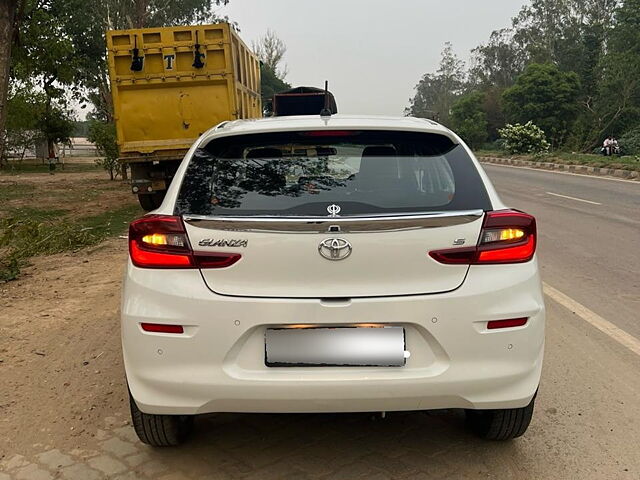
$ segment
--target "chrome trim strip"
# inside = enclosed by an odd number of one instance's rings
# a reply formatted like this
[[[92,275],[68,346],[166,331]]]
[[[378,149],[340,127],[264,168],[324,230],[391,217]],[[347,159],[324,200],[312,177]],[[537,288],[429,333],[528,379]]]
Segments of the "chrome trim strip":
[[[250,232],[273,233],[280,232],[303,233],[317,233],[336,232],[358,233],[411,230],[442,227],[465,224],[476,220],[484,215],[484,210],[468,210],[464,211],[441,212],[401,215],[372,215],[360,217],[287,217],[266,216],[244,217],[216,216],[184,215],[184,221],[190,225],[201,228],[239,232]]]

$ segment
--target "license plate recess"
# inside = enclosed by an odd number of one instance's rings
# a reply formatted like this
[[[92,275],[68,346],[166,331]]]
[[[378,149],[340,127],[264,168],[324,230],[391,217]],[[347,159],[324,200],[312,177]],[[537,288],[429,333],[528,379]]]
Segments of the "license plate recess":
[[[283,328],[268,328],[265,333],[265,363],[268,367],[359,366],[400,367],[405,365],[408,354],[406,350],[405,331],[403,327],[386,326],[382,327],[339,327]]]

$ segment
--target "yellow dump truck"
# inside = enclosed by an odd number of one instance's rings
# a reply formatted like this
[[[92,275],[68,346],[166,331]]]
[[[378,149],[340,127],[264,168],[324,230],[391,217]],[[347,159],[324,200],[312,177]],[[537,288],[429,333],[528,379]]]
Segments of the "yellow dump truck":
[[[121,162],[130,166],[132,191],[137,195],[143,208],[150,210],[160,205],[167,188],[185,153],[203,132],[223,121],[262,117],[259,61],[228,23],[211,25],[107,31],[108,60],[117,136]]]

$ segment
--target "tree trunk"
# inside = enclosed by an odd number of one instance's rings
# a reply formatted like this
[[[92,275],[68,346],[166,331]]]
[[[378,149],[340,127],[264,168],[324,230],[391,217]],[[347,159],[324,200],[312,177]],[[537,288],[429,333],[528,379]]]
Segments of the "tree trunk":
[[[17,0],[0,0],[0,163],[4,157],[4,143],[9,80],[11,56],[11,48],[14,36],[15,19],[17,7]]]
[[[146,25],[147,14],[148,0],[135,0],[135,15],[134,28],[144,28]]]

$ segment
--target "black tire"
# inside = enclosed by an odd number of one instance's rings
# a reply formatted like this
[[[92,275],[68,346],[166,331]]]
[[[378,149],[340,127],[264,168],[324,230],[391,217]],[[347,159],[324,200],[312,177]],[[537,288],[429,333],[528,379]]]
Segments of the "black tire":
[[[466,415],[467,423],[473,432],[483,439],[500,441],[513,439],[523,435],[526,431],[531,421],[533,413],[535,400],[535,396],[526,407],[511,409],[479,410],[466,410]]]
[[[140,411],[130,393],[129,395],[132,421],[135,431],[141,442],[156,447],[160,447],[177,446],[181,444],[187,439],[193,428],[193,416],[183,415],[161,415],[147,414]]]
[[[159,208],[163,201],[165,196],[165,192],[155,192],[157,193],[145,194],[138,194],[138,199],[141,206],[145,211],[150,211]]]

